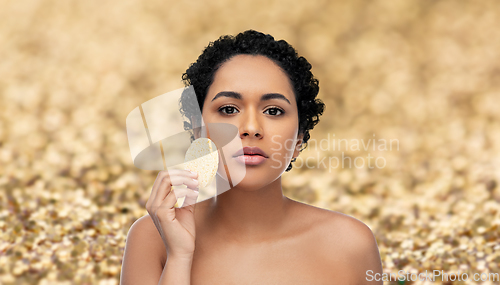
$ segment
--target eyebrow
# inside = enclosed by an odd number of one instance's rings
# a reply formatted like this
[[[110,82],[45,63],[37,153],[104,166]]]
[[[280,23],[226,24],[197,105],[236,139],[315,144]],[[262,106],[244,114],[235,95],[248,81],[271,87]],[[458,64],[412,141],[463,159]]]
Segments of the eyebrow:
[[[263,95],[262,94],[260,101],[264,101],[274,99],[278,99],[286,101],[289,104],[291,104],[289,100],[283,95],[279,93],[267,93]],[[211,101],[213,101],[220,97],[228,97],[240,100],[242,100],[242,95],[239,93],[231,91],[222,91],[217,94]]]

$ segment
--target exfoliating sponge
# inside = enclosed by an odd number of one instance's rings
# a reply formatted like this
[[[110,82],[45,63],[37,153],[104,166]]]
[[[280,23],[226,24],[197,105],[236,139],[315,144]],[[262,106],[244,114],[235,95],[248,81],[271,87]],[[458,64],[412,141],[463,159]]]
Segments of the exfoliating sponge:
[[[213,141],[207,138],[199,138],[192,142],[185,155],[184,166],[186,170],[192,171],[197,173],[198,177],[199,187],[206,187],[212,180],[215,176],[217,172],[219,160],[218,151],[216,146]]]

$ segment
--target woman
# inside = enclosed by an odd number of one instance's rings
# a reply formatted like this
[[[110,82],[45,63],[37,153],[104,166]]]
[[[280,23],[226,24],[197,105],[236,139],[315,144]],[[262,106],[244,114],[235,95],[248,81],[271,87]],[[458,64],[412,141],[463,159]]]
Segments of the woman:
[[[205,123],[228,123],[237,126],[243,147],[253,147],[261,152],[259,157],[246,152],[238,160],[246,165],[246,174],[243,180],[231,189],[214,198],[193,205],[175,208],[176,196],[170,191],[173,185],[185,185],[185,201],[196,201],[197,175],[185,170],[160,171],[146,206],[149,214],[138,219],[131,227],[127,239],[121,276],[121,284],[354,284],[376,283],[367,281],[367,271],[371,270],[370,276],[383,272],[376,242],[371,230],[362,222],[340,213],[315,207],[289,199],[282,194],[281,175],[292,168],[292,164],[310,137],[309,132],[319,121],[325,105],[316,97],[320,88],[310,71],[311,65],[286,42],[253,30],[249,30],[235,36],[224,36],[209,45],[183,75],[186,85],[193,85]],[[292,141],[294,147],[275,147],[288,145]]]

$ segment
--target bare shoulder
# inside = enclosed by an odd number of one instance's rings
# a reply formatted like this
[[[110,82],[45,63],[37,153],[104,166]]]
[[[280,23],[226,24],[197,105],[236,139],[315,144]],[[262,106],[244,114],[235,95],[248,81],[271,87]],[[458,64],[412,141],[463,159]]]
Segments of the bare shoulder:
[[[147,241],[148,246],[151,253],[156,255],[155,256],[161,260],[162,268],[166,260],[166,249],[162,239],[151,217],[150,217],[148,213],[135,221],[132,225],[130,231],[134,228],[135,235],[140,235],[143,240]]]
[[[325,226],[321,229],[327,234],[335,234],[340,239],[344,241],[346,245],[350,245],[355,248],[364,249],[376,246],[376,241],[373,233],[367,225],[361,221],[351,216],[335,211],[321,209],[325,212],[324,215],[328,217],[325,220]]]
[[[315,229],[323,232],[324,234],[335,233],[337,237],[347,234],[351,236],[354,235],[360,238],[370,239],[374,237],[372,231],[366,224],[355,218],[339,212],[321,208],[311,205],[296,201],[293,201],[297,210],[294,211],[304,218],[305,222],[312,222],[316,225]],[[343,230],[339,232],[340,228]]]
[[[156,231],[156,228],[151,217],[147,214],[146,214],[135,221],[132,225],[130,229],[130,231],[140,232],[141,233],[146,232],[151,233],[153,230]]]
[[[310,237],[315,243],[311,242],[311,247],[312,251],[317,253],[318,257],[326,267],[335,268],[342,268],[343,273],[355,278],[354,283],[359,284],[368,283],[365,278],[371,269],[373,274],[378,273],[382,273],[382,266],[377,243],[374,234],[368,226],[359,220],[348,215],[335,211],[320,208],[310,205],[300,203],[301,210],[306,221],[312,224]]]
[[[120,284],[153,284],[157,283],[163,270],[164,260],[166,257],[166,250],[160,235],[155,226],[153,221],[149,215],[145,215],[134,222],[130,228],[127,236],[124,254],[122,264],[122,268]]]

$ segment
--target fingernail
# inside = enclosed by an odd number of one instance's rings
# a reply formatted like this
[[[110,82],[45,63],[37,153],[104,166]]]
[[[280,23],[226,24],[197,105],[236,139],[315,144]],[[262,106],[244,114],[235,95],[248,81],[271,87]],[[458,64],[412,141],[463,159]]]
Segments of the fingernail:
[[[192,174],[197,175],[197,173],[192,171],[190,171]]]
[[[194,179],[192,180],[198,184],[199,183],[197,179]]]

